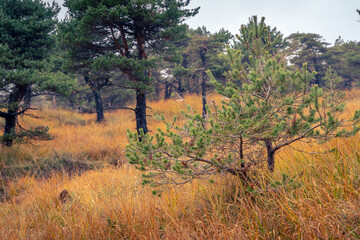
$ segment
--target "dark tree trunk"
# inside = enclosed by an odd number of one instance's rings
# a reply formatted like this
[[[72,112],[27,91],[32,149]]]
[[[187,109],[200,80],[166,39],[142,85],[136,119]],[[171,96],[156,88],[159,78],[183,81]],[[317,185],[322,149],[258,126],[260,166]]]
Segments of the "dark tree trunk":
[[[167,99],[169,99],[171,97],[172,91],[172,84],[166,81],[165,82],[165,94],[164,98]]]
[[[270,172],[273,172],[275,167],[275,160],[274,155],[275,157],[275,151],[273,147],[272,142],[270,139],[266,139],[265,141],[267,152],[267,158],[268,168]]]
[[[13,145],[13,141],[15,137],[16,133],[16,127],[17,117],[19,109],[19,105],[22,100],[23,99],[26,92],[27,86],[22,86],[15,89],[15,92],[11,93],[9,97],[9,105],[7,113],[5,117],[5,124],[3,140],[2,141],[5,146],[10,147]]]
[[[242,161],[244,159],[243,146],[243,137],[240,137],[239,150],[239,156]]]
[[[203,106],[202,115],[205,119],[205,117],[207,114],[206,106],[207,102],[206,97],[206,87],[207,73],[206,75],[207,63],[206,65],[207,59],[206,54],[208,49],[205,46],[200,52],[200,56],[204,70],[203,69],[202,76],[201,86],[202,96],[202,104]]]
[[[100,93],[101,88],[99,85],[90,80],[89,76],[86,76],[85,74],[84,78],[86,83],[87,83],[91,90],[94,96],[95,100],[95,104],[97,115],[97,122],[99,123],[105,120],[103,110],[103,104],[101,96],[101,91]]]
[[[95,102],[97,117],[97,122],[99,123],[104,121],[105,120],[103,110],[103,104],[100,90],[96,89],[91,91],[94,93]]]
[[[206,85],[207,76],[204,70],[202,73],[202,74],[201,91],[202,89],[202,106],[203,106],[202,111],[202,115],[205,119],[207,113],[206,106],[207,102]]]
[[[177,89],[180,96],[183,97],[184,92],[184,88],[183,90],[181,79],[179,77],[178,82],[178,89]]]
[[[13,145],[13,141],[15,137],[16,131],[15,132],[16,126],[17,115],[15,112],[9,111],[8,114],[11,114],[5,118],[5,126],[4,131],[3,144],[8,147],[10,147]]]
[[[136,127],[139,134],[141,128],[144,133],[148,133],[148,131],[146,119],[146,94],[145,90],[137,89],[136,90],[136,106],[135,110],[136,120]],[[140,141],[142,140],[140,139],[139,139]]]

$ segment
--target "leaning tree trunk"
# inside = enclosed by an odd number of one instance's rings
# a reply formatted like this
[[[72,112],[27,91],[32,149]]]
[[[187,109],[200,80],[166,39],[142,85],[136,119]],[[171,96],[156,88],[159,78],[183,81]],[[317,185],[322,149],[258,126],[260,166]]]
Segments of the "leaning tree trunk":
[[[270,172],[273,172],[275,167],[275,151],[273,147],[272,142],[270,139],[266,139],[265,141],[267,152],[267,158],[268,168]]]
[[[98,89],[94,89],[96,90],[92,90],[95,100],[95,104],[97,116],[97,122],[99,123],[104,121],[105,120],[104,115],[103,108],[103,104],[100,90]]]
[[[18,87],[15,92],[11,93],[9,97],[9,105],[7,113],[5,117],[5,121],[4,134],[2,141],[2,142],[5,146],[10,147],[13,145],[13,141],[15,137],[16,133],[16,127],[17,117],[19,109],[19,105],[22,100],[23,99],[26,92],[26,86],[22,87]]]
[[[137,89],[136,90],[136,106],[135,110],[136,120],[136,127],[139,134],[141,129],[142,129],[143,133],[148,133],[148,131],[146,119],[146,94],[145,90]],[[141,141],[141,138],[138,139]]]

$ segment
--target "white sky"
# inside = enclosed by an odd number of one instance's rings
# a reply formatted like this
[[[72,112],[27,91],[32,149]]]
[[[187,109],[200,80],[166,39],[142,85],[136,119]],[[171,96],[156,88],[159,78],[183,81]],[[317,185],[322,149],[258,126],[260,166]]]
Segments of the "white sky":
[[[353,40],[360,41],[360,22],[358,22],[360,15],[355,11],[360,8],[360,0],[192,0],[191,7],[201,6],[200,13],[193,18],[186,21],[192,28],[204,25],[212,32],[217,31],[222,27],[230,31],[234,34],[239,32],[240,25],[248,22],[249,17],[256,15],[260,18],[261,16],[265,16],[267,25],[275,27],[283,33],[285,37],[296,32],[313,33],[317,33],[323,36],[326,41],[333,44],[335,40],[339,36],[346,40]]]
[[[191,0],[190,7],[201,7],[198,15],[186,21],[193,29],[199,26],[205,26],[212,32],[218,31],[222,27],[234,34],[238,33],[240,25],[248,22],[249,16],[258,15],[259,19],[262,15],[266,17],[266,23],[272,27],[275,27],[283,33],[285,37],[296,32],[313,33],[317,33],[323,36],[326,41],[332,44],[339,35],[345,40],[351,40],[360,41],[360,22],[358,22],[360,15],[355,11],[360,8],[360,0]],[[62,9],[58,17],[63,18],[66,9]],[[55,0],[62,6],[64,0]]]

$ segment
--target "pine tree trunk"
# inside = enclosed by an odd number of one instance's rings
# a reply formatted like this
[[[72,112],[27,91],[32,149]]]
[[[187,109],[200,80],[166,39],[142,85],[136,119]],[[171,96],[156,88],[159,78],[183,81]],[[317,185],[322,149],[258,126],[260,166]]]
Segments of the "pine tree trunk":
[[[243,138],[241,135],[240,139],[239,148],[239,156],[242,161],[244,159],[243,144]]]
[[[140,133],[140,129],[142,129],[144,133],[148,133],[148,131],[146,119],[146,95],[145,90],[137,89],[136,92],[136,106],[135,110],[136,120],[136,126],[138,133]]]
[[[13,139],[15,138],[16,130],[15,132],[16,127],[16,123],[17,115],[14,113],[16,112],[9,111],[8,114],[12,114],[5,118],[5,125],[4,132],[3,143],[5,146],[10,147],[13,145]]]
[[[270,139],[266,139],[265,141],[267,152],[267,158],[268,168],[270,172],[273,172],[275,167],[275,151],[273,147],[272,142]]]
[[[178,79],[178,92],[181,97],[183,97],[184,92],[184,88],[183,90],[181,79]]]
[[[97,90],[92,90],[95,100],[96,111],[97,115],[97,122],[99,123],[104,121],[105,120],[103,110],[103,104],[100,90],[96,89]]]
[[[9,105],[7,113],[7,115],[5,118],[5,122],[4,135],[2,141],[2,142],[5,146],[10,147],[13,145],[13,141],[15,137],[16,133],[16,127],[17,117],[19,109],[19,105],[22,100],[23,99],[26,92],[26,86],[24,87],[19,87],[14,91],[16,92],[11,93],[9,97]]]
[[[202,74],[201,91],[202,89],[202,103],[203,107],[202,112],[202,116],[205,118],[207,114],[206,106],[207,102],[206,85],[207,76],[205,72],[205,70]]]
[[[146,114],[146,90],[144,89],[135,89],[136,91],[136,105],[135,109],[136,123],[137,132],[140,134],[141,129],[144,134],[148,133],[148,131],[146,119],[147,115]],[[144,34],[143,32],[138,32],[137,39],[138,60],[142,60],[143,59],[147,60],[147,56],[145,52]],[[145,74],[151,79],[151,75],[150,68]],[[138,78],[136,82],[140,83],[142,81]],[[139,137],[139,141],[142,141],[141,137]]]
[[[200,56],[204,70],[203,69],[202,76],[201,86],[202,96],[202,101],[203,109],[202,114],[203,118],[205,118],[207,114],[206,106],[207,102],[206,97],[206,84],[207,76],[206,72],[205,72],[207,68],[207,63],[206,65],[207,59],[206,55],[207,51],[207,49],[205,46],[200,52]]]
[[[166,81],[165,82],[165,94],[164,98],[167,99],[169,99],[171,97],[172,91],[172,84]]]
[[[99,123],[105,120],[103,110],[103,105],[101,95],[101,91],[100,93],[101,88],[98,84],[94,83],[89,77],[90,76],[85,75],[84,78],[85,82],[87,83],[91,90],[94,96],[95,100],[95,104],[97,116],[97,122]]]

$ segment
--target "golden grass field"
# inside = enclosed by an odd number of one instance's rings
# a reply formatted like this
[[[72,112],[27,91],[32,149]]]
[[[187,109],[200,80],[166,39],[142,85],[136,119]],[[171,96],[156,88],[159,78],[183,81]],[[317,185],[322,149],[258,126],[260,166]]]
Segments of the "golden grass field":
[[[135,130],[134,114],[130,111],[121,110],[105,114],[106,122],[102,124],[95,124],[95,115],[75,113],[63,110],[44,109],[36,113],[41,118],[37,119],[26,117],[20,118],[20,124],[25,127],[42,125],[50,127],[50,133],[54,136],[54,140],[15,145],[10,149],[1,148],[0,165],[1,172],[10,172],[15,169],[30,169],[29,165],[45,169],[47,161],[66,159],[81,162],[90,162],[103,163],[100,168],[69,176],[66,172],[56,171],[44,178],[32,172],[1,180],[6,197],[0,204],[0,239],[360,239],[360,135],[346,139],[337,139],[324,144],[310,146],[305,143],[296,143],[295,147],[310,152],[325,152],[331,149],[338,149],[328,154],[305,154],[287,147],[276,156],[275,173],[270,176],[259,171],[256,176],[261,186],[267,186],[269,182],[281,182],[285,173],[289,177],[275,189],[260,187],[254,192],[250,193],[244,189],[238,180],[230,176],[213,176],[214,182],[197,180],[186,185],[169,190],[160,197],[154,196],[151,188],[142,186],[141,173],[127,163],[124,157],[124,150],[127,143],[126,129]],[[174,100],[150,102],[149,114],[156,115],[162,113],[169,119],[185,107],[183,102]],[[350,115],[356,109],[360,109],[360,91],[348,92],[346,114]],[[200,110],[200,96],[187,96],[184,101],[195,109]],[[154,131],[164,125],[156,119],[149,119],[149,128]],[[65,202],[60,201],[58,196],[65,189],[71,194]],[[214,95],[209,98],[219,102],[220,96]]]

